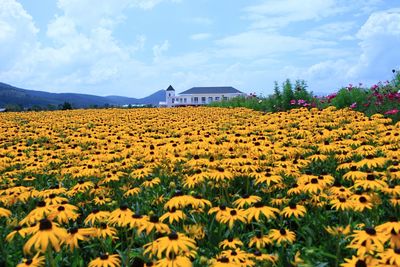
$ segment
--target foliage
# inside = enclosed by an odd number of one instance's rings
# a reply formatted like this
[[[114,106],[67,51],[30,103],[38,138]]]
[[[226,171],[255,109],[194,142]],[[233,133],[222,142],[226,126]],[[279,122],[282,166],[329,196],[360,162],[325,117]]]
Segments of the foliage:
[[[308,92],[306,82],[302,80],[296,80],[294,86],[288,78],[280,88],[277,82],[274,83],[274,87],[273,94],[267,97],[257,96],[253,94],[246,98],[242,97],[231,99],[227,101],[217,102],[212,103],[211,106],[220,107],[245,107],[268,112],[285,111],[299,107],[312,107],[325,108],[329,106],[333,106],[337,108],[350,108],[364,113],[369,116],[376,114],[382,114],[396,122],[400,120],[400,72],[393,69],[394,78],[390,81],[380,82],[369,88],[362,87],[362,83],[357,86],[350,85],[341,89],[337,92],[324,97],[314,97],[312,92]]]

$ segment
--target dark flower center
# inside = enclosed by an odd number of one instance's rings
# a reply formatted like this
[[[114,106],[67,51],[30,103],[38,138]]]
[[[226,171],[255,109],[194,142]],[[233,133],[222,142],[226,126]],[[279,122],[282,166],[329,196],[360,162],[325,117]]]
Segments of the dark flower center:
[[[312,184],[318,184],[318,179],[316,178],[312,178],[311,181]]]
[[[219,209],[223,211],[226,210],[226,206],[222,204],[222,205],[219,206]]]
[[[256,236],[258,239],[262,238],[262,236],[261,232],[257,232],[256,235]]]
[[[76,234],[78,232],[78,228],[76,227],[72,228],[69,230],[70,235],[71,234]]]
[[[233,240],[233,238],[231,236],[229,239],[228,237],[228,242],[232,242]]]
[[[92,210],[92,213],[95,214],[99,213],[99,209],[96,209]]]
[[[258,202],[254,204],[254,207],[259,208],[265,207],[264,206],[264,204],[262,202]]]
[[[51,199],[55,198],[56,196],[56,194],[50,194],[49,197]]]
[[[286,230],[284,229],[280,229],[280,231],[279,231],[281,235],[286,235]]]
[[[247,194],[245,194],[241,197],[244,199],[250,198],[249,197],[249,195]]]
[[[107,260],[109,257],[109,255],[105,254],[101,254],[100,257],[101,260]]]
[[[152,215],[150,218],[150,222],[154,223],[158,223],[159,221],[159,217],[155,215]]]
[[[27,265],[28,265],[32,264],[33,260],[31,259],[28,260],[24,263]]]
[[[339,197],[339,201],[342,203],[346,202],[346,199],[341,197]]]
[[[229,259],[227,257],[223,257],[219,259],[220,262],[225,263],[229,263]]]
[[[59,211],[64,211],[65,209],[65,207],[64,206],[60,206],[56,209]]]
[[[256,256],[260,256],[263,254],[258,250],[254,252],[254,255]]]
[[[128,207],[126,204],[124,204],[120,206],[120,210],[125,211],[129,208]]]
[[[376,235],[376,230],[373,228],[369,228],[369,227],[365,229],[365,232],[370,235]]]
[[[355,265],[355,267],[367,267],[367,265],[365,261],[363,260],[358,260]]]
[[[14,227],[14,231],[18,231],[22,229],[22,226],[17,225],[19,226]]]
[[[360,202],[362,203],[366,203],[367,201],[367,199],[363,196],[362,195],[359,199]]]
[[[136,213],[132,215],[132,218],[137,219],[141,219],[143,216],[139,214],[136,214]]]
[[[40,220],[39,230],[42,231],[48,230],[52,229],[52,222],[47,219],[44,219]]]
[[[237,214],[236,210],[231,210],[230,213],[232,216],[238,215]]]
[[[397,254],[400,254],[400,248],[396,248],[395,250],[394,248],[394,252]]]
[[[107,227],[108,227],[106,223],[101,223],[100,227],[103,229],[107,229]]]
[[[178,234],[175,232],[173,232],[168,235],[169,240],[177,240],[178,238]]]
[[[297,208],[297,204],[293,203],[290,203],[289,205],[290,209],[296,209]]]
[[[37,207],[45,207],[46,205],[47,204],[43,201],[39,201],[37,204]]]
[[[231,250],[231,255],[234,256],[238,255],[237,254],[237,252],[233,250],[232,252]]]
[[[374,181],[375,180],[375,176],[372,174],[368,174],[366,178],[366,179],[370,181]]]

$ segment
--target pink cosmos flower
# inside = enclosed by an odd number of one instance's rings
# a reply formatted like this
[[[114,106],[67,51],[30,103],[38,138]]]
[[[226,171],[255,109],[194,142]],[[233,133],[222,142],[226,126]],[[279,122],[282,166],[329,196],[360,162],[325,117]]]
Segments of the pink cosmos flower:
[[[397,109],[391,109],[393,110],[389,110],[383,114],[387,115],[393,115],[398,113],[400,111]]]
[[[356,108],[357,107],[357,103],[355,102],[351,104],[350,107],[352,109]]]
[[[294,99],[290,101],[291,106],[292,105],[295,105],[296,103],[296,99],[295,101]]]

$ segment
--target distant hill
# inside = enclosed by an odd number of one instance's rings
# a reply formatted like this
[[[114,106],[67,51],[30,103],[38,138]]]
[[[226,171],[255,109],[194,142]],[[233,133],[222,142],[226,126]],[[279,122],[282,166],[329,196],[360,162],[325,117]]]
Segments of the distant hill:
[[[86,94],[68,93],[52,93],[41,91],[30,90],[18,88],[4,83],[0,83],[0,108],[9,105],[19,105],[25,108],[29,108],[33,106],[47,107],[47,106],[52,105],[57,106],[66,102],[71,103],[74,108],[84,108],[92,106],[98,106],[100,107],[108,105],[115,105],[119,106],[133,104],[142,104],[157,105],[161,101],[165,101],[165,90],[160,90],[153,94],[144,98],[139,99],[119,96],[108,96],[104,97]]]

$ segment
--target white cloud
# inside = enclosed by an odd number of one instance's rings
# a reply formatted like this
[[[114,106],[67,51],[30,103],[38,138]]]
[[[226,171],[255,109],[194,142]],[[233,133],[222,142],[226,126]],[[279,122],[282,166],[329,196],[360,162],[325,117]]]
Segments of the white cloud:
[[[308,37],[315,38],[332,39],[333,37],[337,38],[337,37],[341,38],[345,36],[351,31],[355,29],[356,25],[357,24],[353,21],[343,21],[339,22],[335,22],[323,24],[313,28],[305,33],[304,35]]]
[[[361,27],[356,36],[360,40],[359,45],[361,49],[361,54],[358,63],[353,67],[350,70],[351,75],[373,80],[382,77],[388,77],[391,69],[400,67],[399,58],[400,60],[400,50],[397,44],[400,44],[400,9],[392,9],[386,11],[376,12],[370,15],[366,23]]]
[[[196,24],[203,25],[212,25],[214,23],[212,19],[208,17],[195,17],[188,20]]]
[[[273,29],[285,26],[291,23],[319,19],[335,14],[339,11],[336,4],[335,0],[326,0],[322,1],[318,0],[305,0],[301,1],[295,0],[266,0],[260,4],[249,6],[244,10],[247,12],[246,18],[252,21],[252,28],[262,28]]]
[[[37,46],[36,37],[38,30],[34,24],[32,17],[27,13],[19,3],[14,0],[2,0],[0,7],[0,57],[1,59],[0,72],[5,72],[16,62],[20,59],[23,58],[33,50]]]
[[[196,33],[198,34],[194,34],[190,36],[190,39],[198,41],[196,40],[205,40],[210,38],[211,36],[211,34],[207,33]]]
[[[153,51],[154,61],[156,62],[160,61],[161,57],[162,57],[164,52],[168,51],[170,45],[168,40],[165,40],[162,44],[154,45],[153,47]]]
[[[216,41],[217,45],[221,47],[219,51],[219,56],[225,56],[237,58],[244,58],[248,59],[262,57],[260,56],[275,57],[284,53],[288,53],[308,50],[322,45],[327,46],[334,44],[332,42],[288,36],[277,34],[258,31],[248,31],[235,35],[226,37]]]

